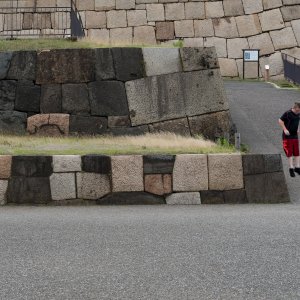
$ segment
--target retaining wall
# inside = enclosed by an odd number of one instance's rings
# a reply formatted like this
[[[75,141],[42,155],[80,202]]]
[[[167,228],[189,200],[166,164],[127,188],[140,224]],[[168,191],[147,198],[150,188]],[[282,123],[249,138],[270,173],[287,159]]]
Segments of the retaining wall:
[[[32,51],[0,53],[0,132],[10,133],[65,136],[69,134],[112,134],[119,135],[142,134],[148,132],[169,131],[188,136],[201,134],[210,139],[232,135],[232,125],[218,62],[214,48],[104,48],[100,49],[78,49],[56,50],[38,52]]]
[[[280,53],[286,50],[299,57],[300,33],[300,0],[224,0],[220,1],[192,0],[77,0],[76,4],[80,14],[83,26],[88,37],[95,38],[107,45],[112,44],[144,44],[151,45],[163,43],[171,43],[179,39],[183,40],[185,46],[216,46],[223,76],[242,76],[242,48],[259,48],[263,58],[261,62],[262,71],[266,62],[271,65],[270,74],[274,76],[284,73]],[[19,22],[10,22],[9,16],[3,19],[11,24],[12,30],[30,30],[49,32],[57,25],[53,24],[53,16],[44,12],[40,17],[27,13],[19,16],[23,21],[23,28],[20,27]],[[43,7],[52,6],[69,6],[69,0],[36,0],[22,0],[23,5]],[[246,77],[255,77],[257,72],[256,66],[250,66],[246,71]],[[0,24],[0,29],[5,28],[5,24]],[[18,28],[13,28],[14,23],[18,24]],[[64,18],[70,18],[67,14]]]
[[[274,203],[289,202],[289,197],[280,155],[263,155],[217,154],[211,155],[183,154],[181,155],[134,155],[114,156],[92,155],[80,156],[76,155],[66,156],[62,155],[50,156],[0,156],[0,201],[2,205],[9,204],[51,204],[56,205],[67,204],[196,204],[251,203]]]

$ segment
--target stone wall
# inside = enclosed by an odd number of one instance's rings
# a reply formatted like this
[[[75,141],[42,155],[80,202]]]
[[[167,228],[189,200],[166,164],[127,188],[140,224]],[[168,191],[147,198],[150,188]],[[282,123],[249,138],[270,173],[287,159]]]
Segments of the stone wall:
[[[261,71],[267,63],[271,66],[270,73],[272,77],[283,73],[283,68],[281,56],[281,52],[286,51],[299,57],[300,29],[300,0],[226,0],[218,1],[212,0],[208,1],[204,0],[76,0],[77,8],[87,37],[95,38],[105,44],[129,44],[149,45],[171,43],[179,39],[183,40],[185,46],[193,46],[202,47],[215,46],[219,58],[222,76],[242,76],[242,48],[260,48],[262,57],[261,64]],[[43,7],[46,3],[58,6],[68,5],[69,1],[57,0],[37,0],[37,5]],[[255,77],[258,69],[250,64],[246,70],[246,77]],[[41,26],[37,24],[34,28],[38,31]],[[34,2],[34,0],[22,0],[27,3]],[[0,32],[4,25],[0,23]],[[51,15],[48,21],[51,25]]]
[[[72,204],[98,204],[102,205],[119,204],[196,204],[251,203],[274,203],[289,202],[289,197],[280,155],[266,155],[214,154],[210,155],[192,154],[181,154],[179,155],[129,155],[119,156],[87,155],[83,156],[75,155],[66,156],[62,155],[48,156],[0,156],[0,201],[1,205],[10,204],[47,204],[51,205]]]
[[[148,132],[169,131],[184,135],[202,135],[207,138],[214,139],[230,135],[232,126],[227,102],[215,50],[211,48],[104,48],[100,49],[78,49],[56,50],[37,52],[33,51],[0,53],[0,132],[9,133],[48,135],[84,134],[88,135],[103,134],[128,135],[142,134]]]

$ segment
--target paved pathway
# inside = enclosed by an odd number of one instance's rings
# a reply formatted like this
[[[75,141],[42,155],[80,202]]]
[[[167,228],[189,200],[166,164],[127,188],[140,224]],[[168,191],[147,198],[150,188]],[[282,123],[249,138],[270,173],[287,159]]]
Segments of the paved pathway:
[[[300,102],[300,92],[295,90],[282,90],[274,88],[271,84],[256,82],[244,82],[226,81],[225,86],[230,106],[230,109],[233,120],[236,125],[238,130],[241,134],[241,142],[247,144],[250,148],[250,153],[281,153],[283,158],[283,163],[291,199],[293,203],[300,204],[300,177],[292,178],[288,175],[288,165],[287,160],[282,149],[281,130],[278,124],[278,119],[284,111],[292,107],[294,102]]]

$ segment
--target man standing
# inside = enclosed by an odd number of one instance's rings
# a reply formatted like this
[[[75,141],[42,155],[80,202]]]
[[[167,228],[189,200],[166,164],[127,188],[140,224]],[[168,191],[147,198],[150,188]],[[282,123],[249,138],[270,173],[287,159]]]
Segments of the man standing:
[[[300,107],[300,103],[295,103],[292,109],[287,111],[280,117],[279,121],[279,125],[282,127],[283,131],[282,135],[283,139],[283,148],[288,159],[289,163],[289,172],[291,177],[295,177],[295,172],[300,175],[300,167],[299,146],[298,133],[299,121]],[[295,158],[295,162],[296,168],[294,166],[293,155]]]

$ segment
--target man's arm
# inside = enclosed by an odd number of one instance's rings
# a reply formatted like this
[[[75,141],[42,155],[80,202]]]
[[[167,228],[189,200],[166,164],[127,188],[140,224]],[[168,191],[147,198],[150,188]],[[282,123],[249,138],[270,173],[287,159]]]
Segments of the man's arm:
[[[281,126],[285,134],[286,135],[290,135],[290,133],[285,126],[284,122],[280,119],[278,121],[280,126]]]

